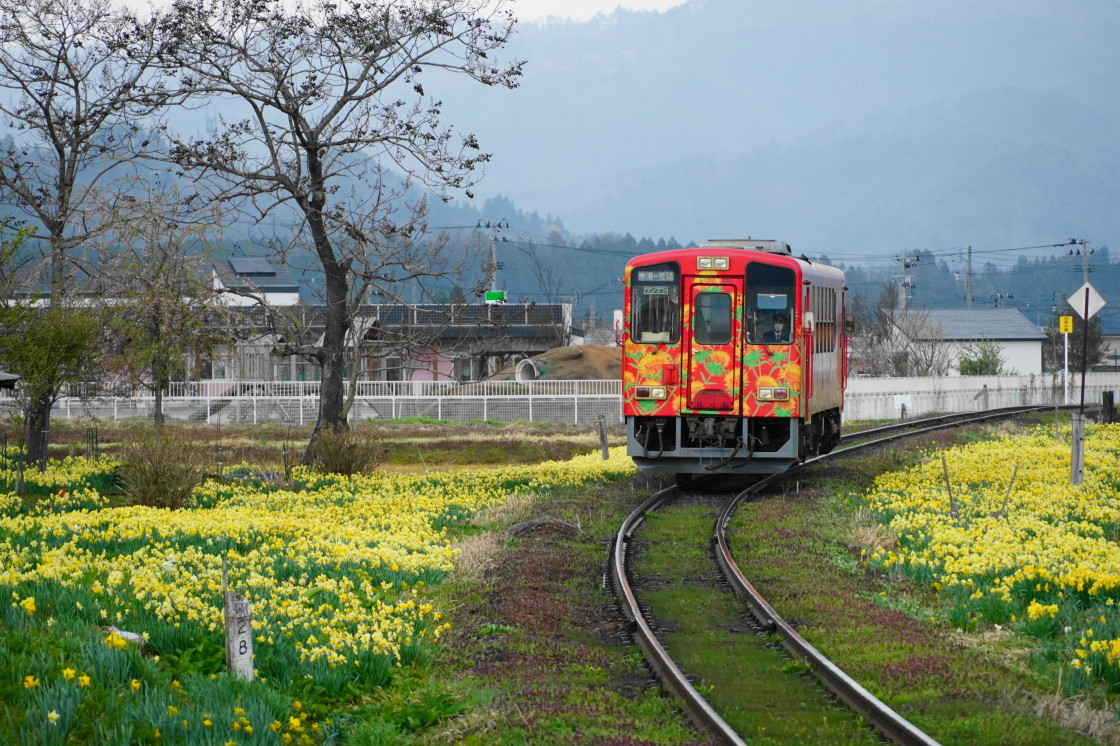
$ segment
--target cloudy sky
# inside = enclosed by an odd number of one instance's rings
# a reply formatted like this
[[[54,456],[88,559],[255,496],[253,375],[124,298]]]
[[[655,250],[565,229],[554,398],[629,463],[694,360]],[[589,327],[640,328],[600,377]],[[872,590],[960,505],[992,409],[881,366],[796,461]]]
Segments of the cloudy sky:
[[[687,0],[501,0],[513,8],[519,20],[527,22],[540,22],[552,17],[582,21],[588,20],[600,13],[608,16],[618,7],[631,10],[663,11],[682,4]],[[118,0],[123,4],[138,10],[143,10],[151,6],[163,8],[170,5],[173,0]]]
[[[576,20],[587,20],[599,13],[610,15],[617,7],[633,10],[647,10],[662,11],[683,4],[684,0],[513,0],[512,4],[515,12],[521,20],[533,22],[542,21],[551,16]]]

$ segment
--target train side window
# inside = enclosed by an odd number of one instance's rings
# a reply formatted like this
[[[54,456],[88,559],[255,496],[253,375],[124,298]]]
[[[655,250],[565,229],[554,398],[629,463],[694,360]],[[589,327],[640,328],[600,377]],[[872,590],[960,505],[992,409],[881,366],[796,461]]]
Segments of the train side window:
[[[694,301],[693,318],[693,338],[696,343],[707,345],[726,344],[731,341],[731,295],[723,292],[702,292],[696,294]]]
[[[680,329],[679,269],[675,263],[636,268],[631,275],[631,341],[648,344],[676,343],[679,339]]]
[[[794,316],[794,303],[796,296],[795,272],[790,268],[755,262],[747,264],[746,274],[747,294],[747,342],[754,344],[775,344],[774,339],[780,344],[790,344]],[[782,332],[775,334],[775,321],[783,326]]]

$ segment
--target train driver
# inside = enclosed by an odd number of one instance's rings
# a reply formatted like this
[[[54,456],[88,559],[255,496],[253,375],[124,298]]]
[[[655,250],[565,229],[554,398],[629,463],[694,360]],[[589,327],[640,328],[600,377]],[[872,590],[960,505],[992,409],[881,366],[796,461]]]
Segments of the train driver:
[[[783,343],[788,344],[790,341],[789,316],[784,313],[777,313],[772,318],[772,329],[763,334],[763,338],[766,343]]]

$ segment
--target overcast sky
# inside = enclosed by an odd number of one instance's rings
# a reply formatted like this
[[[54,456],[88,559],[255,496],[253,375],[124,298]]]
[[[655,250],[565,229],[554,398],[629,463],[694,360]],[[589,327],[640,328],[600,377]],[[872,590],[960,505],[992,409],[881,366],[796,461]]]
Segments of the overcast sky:
[[[608,15],[620,7],[631,10],[664,11],[682,4],[687,0],[503,0],[513,8],[519,20],[527,22],[540,22],[552,17],[583,21],[588,20],[600,13]],[[124,4],[140,11],[152,5],[159,7],[168,7],[173,0],[119,0]]]
[[[513,0],[513,9],[520,20],[532,22],[542,21],[551,16],[580,20],[587,20],[599,13],[608,15],[619,7],[634,10],[649,10],[662,11],[683,4],[684,0]]]

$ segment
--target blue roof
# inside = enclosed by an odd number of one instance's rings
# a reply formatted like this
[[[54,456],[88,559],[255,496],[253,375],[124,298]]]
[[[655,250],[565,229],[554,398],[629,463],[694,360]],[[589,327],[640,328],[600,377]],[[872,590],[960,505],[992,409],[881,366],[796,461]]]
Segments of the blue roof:
[[[1045,340],[1045,334],[1020,311],[1012,308],[1000,308],[998,309],[942,309],[905,312],[910,316],[928,321],[931,326],[931,334],[935,328],[941,333],[937,336],[947,340],[972,341],[976,340],[1023,341]]]
[[[293,270],[285,265],[273,263],[262,257],[232,257],[221,264],[215,266],[224,285],[231,290],[257,290],[276,293],[299,293],[299,282]]]

